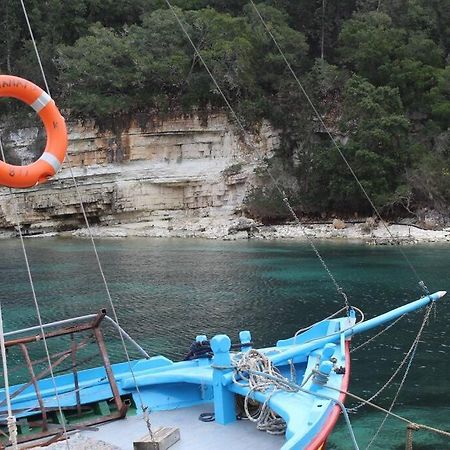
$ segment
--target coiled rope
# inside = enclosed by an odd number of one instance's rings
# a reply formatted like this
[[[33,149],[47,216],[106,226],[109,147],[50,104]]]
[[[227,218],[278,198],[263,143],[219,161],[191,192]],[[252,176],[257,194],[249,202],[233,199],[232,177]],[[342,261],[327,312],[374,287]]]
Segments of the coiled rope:
[[[272,434],[283,434],[286,429],[286,424],[282,418],[277,415],[269,408],[268,404],[273,395],[282,390],[290,392],[304,391],[313,395],[316,394],[302,388],[313,375],[314,382],[331,389],[352,397],[360,402],[357,406],[348,410],[353,413],[366,404],[386,413],[385,417],[365,449],[369,449],[379,434],[387,418],[391,416],[407,423],[407,449],[412,449],[413,432],[422,429],[446,437],[450,437],[449,432],[422,424],[418,424],[392,412],[394,406],[408,374],[424,329],[434,308],[434,303],[427,307],[422,323],[410,348],[394,373],[386,383],[373,395],[369,399],[365,399],[349,392],[327,385],[328,378],[316,370],[311,371],[300,386],[296,383],[293,375],[295,368],[291,360],[290,365],[291,381],[285,378],[266,355],[254,349],[235,355],[232,360],[233,380],[236,384],[248,387],[249,391],[244,398],[244,411],[247,419],[257,423],[257,428]],[[383,408],[372,401],[389,386],[401,369],[407,362],[407,367],[389,409]],[[249,404],[253,397],[254,392],[269,393],[264,402],[256,412],[250,410]],[[342,406],[343,413],[347,415],[347,410]],[[350,430],[351,428],[350,421],[346,422]]]
[[[257,428],[265,431],[271,434],[281,434],[285,432],[286,428],[286,423],[281,417],[277,415],[269,408],[268,404],[271,398],[279,391],[292,392],[302,392],[313,396],[331,401],[340,407],[345,419],[351,438],[354,449],[359,450],[346,408],[343,403],[336,399],[327,395],[309,391],[303,387],[310,377],[318,375],[317,371],[312,371],[302,385],[299,385],[293,381],[283,377],[267,356],[256,350],[252,349],[247,352],[236,354],[232,360],[233,376],[233,380],[236,384],[250,388],[244,399],[244,410],[248,419],[257,423]],[[249,410],[249,402],[252,398],[254,392],[269,393],[257,414],[253,413]]]
[[[264,354],[254,349],[236,355],[233,360],[233,366],[236,370],[233,374],[233,381],[237,384],[243,386],[248,386],[250,389],[244,400],[243,408],[247,419],[255,423],[258,430],[265,431],[270,434],[284,434],[286,427],[286,422],[269,408],[268,403],[273,394],[281,389],[282,383],[277,383],[261,374],[268,374],[278,380],[283,377],[280,372]],[[257,411],[250,412],[249,405],[253,392],[261,392],[263,393],[269,390],[271,391],[264,402]],[[238,373],[241,379],[240,381],[235,378]]]

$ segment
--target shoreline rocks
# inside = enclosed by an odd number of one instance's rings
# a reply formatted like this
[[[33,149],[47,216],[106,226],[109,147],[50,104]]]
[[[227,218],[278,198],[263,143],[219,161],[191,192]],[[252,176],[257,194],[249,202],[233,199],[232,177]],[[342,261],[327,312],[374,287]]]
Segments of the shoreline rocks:
[[[294,240],[301,241],[316,240],[355,241],[372,245],[410,245],[420,243],[445,243],[450,242],[450,228],[445,228],[441,230],[427,230],[409,225],[372,225],[369,231],[364,223],[346,223],[344,228],[336,228],[333,223],[311,224],[262,225],[251,219],[244,218],[232,219],[210,218],[198,218],[198,219],[144,222],[123,224],[116,226],[91,226],[90,231],[86,228],[65,232],[44,234],[34,237],[43,237],[54,236],[84,238],[90,237],[90,232],[96,238],[156,237],[161,238],[193,238],[216,239],[231,241],[246,239],[275,240]],[[0,236],[6,238],[10,238],[14,236],[10,233]]]

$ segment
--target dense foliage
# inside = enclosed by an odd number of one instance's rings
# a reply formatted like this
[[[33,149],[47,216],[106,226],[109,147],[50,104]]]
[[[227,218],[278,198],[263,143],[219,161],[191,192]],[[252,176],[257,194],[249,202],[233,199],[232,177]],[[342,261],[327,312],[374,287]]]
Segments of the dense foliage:
[[[446,211],[450,200],[450,10],[447,0],[343,0],[336,2],[321,0],[268,0],[257,3],[258,9],[339,145],[340,150],[377,206],[392,214],[413,214],[424,207]],[[52,94],[71,116],[108,121],[142,111],[155,111],[160,114],[198,109],[226,108],[220,92],[203,66],[164,0],[28,0],[26,4]],[[276,158],[270,162],[284,189],[290,192],[297,212],[313,215],[327,213],[371,213],[371,208],[338,151],[314,116],[311,108],[251,4],[244,0],[172,0],[176,12],[219,85],[245,126],[254,127],[265,118],[281,131],[281,146]],[[0,72],[16,74],[43,84],[19,0],[2,0]],[[277,190],[259,187],[249,197],[248,210],[257,217],[282,219],[288,213],[274,207]],[[10,112],[2,101],[0,113]]]

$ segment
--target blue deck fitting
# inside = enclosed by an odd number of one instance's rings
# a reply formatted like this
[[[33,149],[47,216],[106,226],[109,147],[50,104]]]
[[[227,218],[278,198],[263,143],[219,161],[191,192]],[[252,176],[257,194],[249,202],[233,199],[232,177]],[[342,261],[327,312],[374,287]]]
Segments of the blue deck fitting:
[[[215,419],[217,423],[225,425],[236,420],[235,401],[235,395],[225,387],[222,381],[224,375],[232,372],[230,351],[231,347],[231,339],[226,335],[215,335],[211,341],[211,347],[214,353],[213,362],[213,383]]]
[[[324,347],[321,358],[322,361],[326,361],[331,359],[334,353],[337,346],[333,343],[327,343]]]
[[[333,363],[330,361],[322,361],[319,366],[318,371],[314,374],[312,383],[310,389],[311,392],[315,392],[322,391],[323,385],[328,384],[329,377],[333,368]]]
[[[240,331],[239,336],[239,337],[241,344],[241,351],[247,351],[251,349],[252,348],[251,343],[251,335],[250,331],[246,330]]]

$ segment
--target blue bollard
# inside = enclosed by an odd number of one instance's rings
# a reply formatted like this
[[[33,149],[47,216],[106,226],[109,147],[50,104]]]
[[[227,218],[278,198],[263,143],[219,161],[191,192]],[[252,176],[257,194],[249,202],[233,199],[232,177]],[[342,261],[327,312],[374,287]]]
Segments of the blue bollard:
[[[324,347],[322,352],[321,361],[325,361],[330,360],[334,353],[336,348],[336,344],[332,343],[327,343]]]
[[[311,392],[315,392],[321,389],[323,385],[327,384],[330,374],[333,368],[333,363],[330,361],[325,361],[325,360],[320,363],[317,373],[314,374],[312,381],[311,388],[310,387]]]
[[[247,351],[251,349],[252,348],[251,343],[251,335],[250,331],[246,330],[240,331],[239,336],[239,337],[241,344],[241,351]]]
[[[231,365],[231,358],[230,354],[231,342],[230,338],[226,335],[216,335],[211,340],[211,347],[214,353],[213,361],[212,365],[214,369],[213,374],[213,385],[214,403],[215,421],[220,424],[224,425],[236,421],[235,395],[225,387],[222,381],[225,374],[232,372]]]

